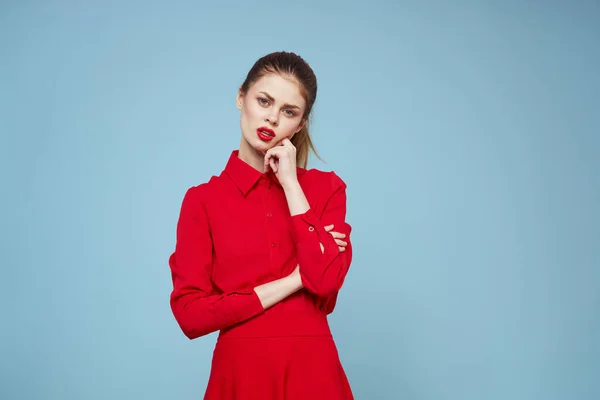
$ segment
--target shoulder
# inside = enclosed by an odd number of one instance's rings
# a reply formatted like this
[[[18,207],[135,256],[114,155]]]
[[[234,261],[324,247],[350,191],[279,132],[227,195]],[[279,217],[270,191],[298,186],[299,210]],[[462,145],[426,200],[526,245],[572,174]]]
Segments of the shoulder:
[[[308,169],[299,168],[299,179],[302,185],[308,188],[332,193],[337,191],[346,189],[347,185],[343,179],[334,171],[325,171],[314,168]]]
[[[195,185],[187,188],[184,195],[183,200],[183,204],[186,205],[201,206],[205,201],[211,197],[211,194],[214,194],[216,187],[218,184],[219,177],[213,175],[208,181],[201,183]]]

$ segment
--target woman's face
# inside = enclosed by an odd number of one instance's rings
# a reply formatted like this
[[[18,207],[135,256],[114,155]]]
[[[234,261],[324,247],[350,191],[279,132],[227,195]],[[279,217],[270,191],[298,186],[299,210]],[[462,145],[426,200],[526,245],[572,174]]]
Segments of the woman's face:
[[[238,94],[236,103],[241,112],[241,127],[243,139],[254,149],[264,154],[267,150],[278,144],[282,139],[287,138],[291,140],[294,134],[301,130],[305,123],[303,117],[306,105],[305,101],[300,91],[300,86],[294,79],[285,78],[278,74],[267,74],[254,83],[245,95]]]

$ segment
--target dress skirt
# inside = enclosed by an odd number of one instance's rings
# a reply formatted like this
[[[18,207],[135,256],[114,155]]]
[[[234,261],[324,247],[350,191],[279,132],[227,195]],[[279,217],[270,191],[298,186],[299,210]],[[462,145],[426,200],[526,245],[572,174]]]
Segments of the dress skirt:
[[[266,311],[263,315],[228,330],[221,331],[214,350],[209,380],[204,399],[213,400],[352,400],[353,396],[349,382],[340,361],[335,343],[330,331],[326,316],[316,310],[309,312],[305,309],[297,311],[275,307]]]

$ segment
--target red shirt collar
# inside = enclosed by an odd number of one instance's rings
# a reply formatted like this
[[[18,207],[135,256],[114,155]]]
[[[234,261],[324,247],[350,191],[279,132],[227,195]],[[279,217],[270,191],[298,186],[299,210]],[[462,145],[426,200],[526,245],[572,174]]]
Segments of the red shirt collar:
[[[281,186],[275,174],[270,170],[266,173],[262,173],[254,168],[238,157],[239,154],[239,150],[233,150],[225,167],[224,172],[234,183],[243,194],[246,195],[262,177],[266,177],[278,185]],[[303,175],[306,170],[297,166],[297,174],[298,178]]]

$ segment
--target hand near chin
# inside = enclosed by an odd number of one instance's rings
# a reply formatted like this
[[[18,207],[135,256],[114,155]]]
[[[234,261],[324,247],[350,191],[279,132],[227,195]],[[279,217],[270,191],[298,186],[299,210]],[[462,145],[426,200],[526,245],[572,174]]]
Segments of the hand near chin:
[[[285,138],[266,152],[264,158],[264,163],[265,171],[272,170],[278,179],[282,186],[290,185],[297,181],[296,164],[296,148],[288,138]]]

